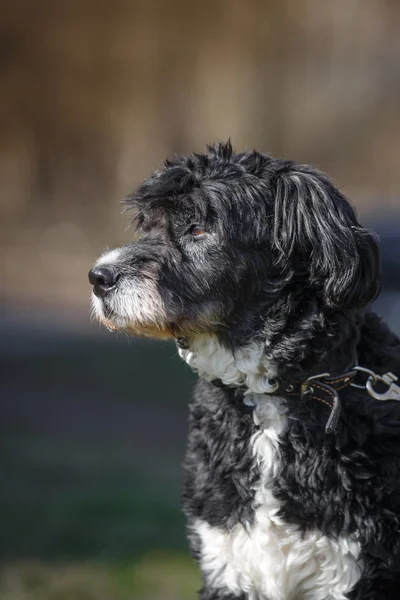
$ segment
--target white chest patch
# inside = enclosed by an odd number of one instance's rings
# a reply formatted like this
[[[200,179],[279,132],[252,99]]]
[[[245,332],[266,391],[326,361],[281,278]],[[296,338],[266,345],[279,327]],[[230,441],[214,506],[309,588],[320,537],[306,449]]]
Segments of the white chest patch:
[[[209,381],[219,379],[225,384],[231,386],[242,386],[246,388],[246,394],[261,394],[275,392],[276,386],[273,380],[277,374],[277,367],[265,356],[265,345],[260,342],[254,342],[237,350],[234,354],[222,346],[213,335],[198,335],[191,341],[190,349],[179,349],[179,354],[192,369]]]
[[[344,600],[361,576],[362,566],[358,560],[360,549],[357,543],[346,538],[330,539],[313,529],[302,535],[297,526],[286,523],[279,517],[279,501],[272,495],[271,482],[279,469],[279,437],[286,427],[285,409],[279,399],[261,395],[248,396],[248,402],[254,405],[254,419],[260,430],[251,439],[254,456],[254,464],[261,468],[262,478],[255,492],[255,521],[247,527],[238,524],[230,531],[209,526],[207,522],[199,520],[194,523],[194,531],[199,535],[201,542],[201,566],[206,581],[214,588],[224,590],[238,596],[244,592],[250,600]]]

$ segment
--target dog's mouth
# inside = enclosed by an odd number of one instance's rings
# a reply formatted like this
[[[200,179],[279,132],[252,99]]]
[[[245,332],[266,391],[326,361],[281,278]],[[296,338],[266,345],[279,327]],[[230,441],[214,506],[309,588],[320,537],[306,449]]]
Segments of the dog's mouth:
[[[141,298],[142,302],[139,302],[137,296],[124,293],[118,290],[114,290],[102,298],[92,292],[92,313],[95,318],[108,329],[112,331],[121,331],[135,337],[149,337],[162,340],[184,338],[199,334],[213,333],[222,324],[218,321],[213,305],[203,306],[202,310],[196,311],[196,316],[182,315],[173,310],[167,311],[164,304],[159,302],[161,296],[157,295]]]
[[[173,339],[175,336],[171,328],[167,326],[159,326],[150,324],[136,323],[128,323],[121,325],[108,318],[104,318],[100,320],[110,331],[122,331],[134,337],[149,337],[157,339]]]
[[[115,291],[103,298],[100,298],[92,292],[91,302],[93,316],[108,329],[112,331],[122,331],[136,337],[149,337],[161,339],[169,339],[175,337],[175,330],[179,329],[162,317],[162,315],[152,314],[146,308],[146,304],[141,305],[136,302],[134,298],[118,298]]]

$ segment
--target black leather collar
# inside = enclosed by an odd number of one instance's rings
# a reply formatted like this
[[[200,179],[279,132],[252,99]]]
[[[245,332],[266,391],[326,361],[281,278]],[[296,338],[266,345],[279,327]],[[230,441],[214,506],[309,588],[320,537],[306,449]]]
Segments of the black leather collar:
[[[275,394],[282,397],[289,396],[297,396],[301,398],[308,397],[325,405],[330,409],[330,414],[325,427],[326,433],[335,433],[339,422],[341,407],[339,392],[353,384],[357,374],[357,370],[351,370],[336,376],[332,376],[326,373],[310,377],[304,383],[294,386],[281,381]],[[228,386],[218,379],[212,381],[213,385],[221,389],[226,388],[231,390],[235,390],[239,393],[243,394],[245,390],[241,387]]]
[[[351,386],[362,390],[366,390],[371,397],[379,401],[400,401],[400,386],[396,384],[399,378],[390,372],[380,375],[365,367],[358,366],[356,357],[354,357],[356,366],[339,375],[333,376],[329,373],[323,373],[309,377],[304,383],[294,385],[279,379],[276,382],[276,390],[274,394],[281,396],[298,396],[302,399],[308,397],[325,405],[331,410],[325,428],[326,433],[335,433],[339,422],[341,406],[339,391]],[[211,382],[217,387],[233,389],[242,394],[246,391],[243,387],[227,386],[217,379]],[[176,342],[180,349],[188,349],[188,343],[186,337],[177,337]],[[369,378],[363,385],[356,384],[355,380],[358,374],[364,374]],[[385,388],[384,393],[379,392],[374,386],[383,384]]]
[[[357,370],[351,370],[336,376],[332,376],[326,373],[310,377],[303,383],[298,386],[284,385],[284,395],[306,397],[318,401],[329,407],[330,413],[325,429],[326,433],[332,433],[336,432],[340,416],[341,407],[339,391],[352,385],[357,375]]]

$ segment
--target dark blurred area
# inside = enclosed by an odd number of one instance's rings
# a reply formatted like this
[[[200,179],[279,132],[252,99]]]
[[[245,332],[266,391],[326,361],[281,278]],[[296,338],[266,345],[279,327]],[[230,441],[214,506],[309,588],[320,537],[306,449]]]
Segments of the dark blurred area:
[[[185,600],[194,597],[200,578],[187,553],[180,495],[186,428],[187,401],[194,378],[170,344],[142,341],[104,332],[90,320],[87,272],[100,251],[129,241],[128,218],[120,216],[119,200],[166,157],[176,152],[201,151],[205,144],[230,137],[237,150],[257,148],[276,155],[311,163],[326,171],[354,203],[363,221],[381,234],[383,259],[383,291],[375,307],[400,333],[400,6],[397,0],[340,0],[328,3],[317,0],[205,0],[201,2],[132,0],[94,1],[3,0],[0,15],[0,110],[1,270],[0,364],[2,377],[0,415],[0,600]]]

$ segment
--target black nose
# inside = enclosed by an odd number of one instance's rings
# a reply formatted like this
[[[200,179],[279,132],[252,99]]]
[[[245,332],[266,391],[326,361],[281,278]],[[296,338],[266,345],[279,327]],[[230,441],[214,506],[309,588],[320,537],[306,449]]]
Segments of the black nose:
[[[114,269],[106,266],[101,267],[96,267],[90,270],[88,275],[89,281],[93,286],[93,291],[97,296],[104,297],[108,292],[114,288],[116,284],[118,279],[118,275]]]

